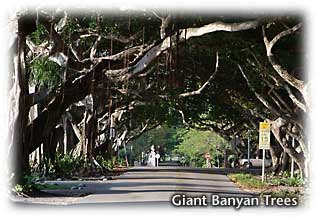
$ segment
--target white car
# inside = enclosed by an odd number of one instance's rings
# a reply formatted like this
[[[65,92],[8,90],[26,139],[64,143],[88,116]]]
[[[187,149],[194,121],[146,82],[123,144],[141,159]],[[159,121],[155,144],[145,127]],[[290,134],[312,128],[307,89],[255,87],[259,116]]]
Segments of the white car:
[[[239,161],[239,165],[242,167],[248,168],[255,167],[262,167],[263,161],[262,159],[253,159],[253,158],[249,160],[247,159],[242,159]],[[265,159],[265,167],[270,167],[272,164],[272,160],[270,159]]]

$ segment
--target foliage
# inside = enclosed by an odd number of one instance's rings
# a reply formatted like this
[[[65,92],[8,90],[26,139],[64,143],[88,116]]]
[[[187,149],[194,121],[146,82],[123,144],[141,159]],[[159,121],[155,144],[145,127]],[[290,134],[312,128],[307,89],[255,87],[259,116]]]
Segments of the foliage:
[[[296,197],[300,195],[301,193],[299,187],[303,186],[303,182],[302,180],[297,178],[275,177],[276,176],[271,177],[268,181],[264,182],[262,182],[260,176],[255,176],[251,174],[248,174],[239,173],[235,174],[229,174],[228,177],[234,182],[238,184],[242,187],[249,189],[260,190],[262,195],[266,194],[270,194],[274,197]],[[290,188],[293,187],[295,188]]]
[[[251,174],[238,173],[236,174],[231,174],[227,176],[232,180],[232,181],[237,183],[242,186],[245,187],[253,189],[262,189],[266,187],[267,185],[261,181],[261,179],[256,177]]]
[[[178,126],[170,126],[163,124],[152,130],[145,133],[135,140],[131,141],[127,146],[132,146],[133,151],[131,156],[137,159],[141,157],[141,152],[146,152],[150,149],[151,145],[160,146],[160,151],[165,153],[167,155],[180,155],[183,164],[187,164],[192,165],[198,167],[202,167],[205,165],[205,161],[204,154],[209,151],[212,157],[211,163],[217,164],[217,157],[221,157],[223,153],[223,149],[229,145],[225,140],[215,133],[210,131],[202,131],[194,129],[189,129]],[[128,151],[126,155],[130,155]]]
[[[35,45],[41,45],[39,44],[43,43],[44,39],[47,38],[47,34],[48,34],[45,28],[42,24],[38,24],[37,26],[37,30],[33,32],[30,36],[30,38]]]
[[[171,127],[167,125],[163,124],[154,129],[144,133],[138,138],[128,143],[128,146],[132,146],[133,151],[132,153],[132,157],[135,158],[139,158],[141,154],[141,152],[146,152],[150,149],[151,145],[159,146],[163,147],[162,148],[165,153],[170,154],[176,145],[181,141],[180,137],[178,133],[184,132],[184,129],[176,127]]]
[[[40,177],[38,174],[34,173],[33,174],[25,175],[21,184],[16,184],[12,190],[17,193],[28,193],[32,191],[34,191],[46,189],[52,189],[50,190],[57,189],[64,189],[71,188],[67,185],[56,185],[45,183],[41,183],[37,181],[41,178]]]
[[[58,175],[65,176],[69,176],[71,175],[85,165],[85,160],[83,156],[75,156],[70,153],[64,154],[59,153],[56,155],[55,168],[56,172]]]
[[[31,64],[30,69],[31,73],[30,75],[30,79],[34,84],[51,89],[59,85],[62,81],[62,70],[57,64],[52,61],[51,61],[46,58],[40,58],[42,59],[37,59]]]
[[[185,164],[192,162],[196,166],[202,167],[205,161],[203,156],[206,152],[210,152],[215,163],[216,158],[221,156],[222,151],[228,144],[220,135],[227,139],[237,134],[242,138],[247,130],[255,130],[255,125],[264,118],[274,119],[277,114],[271,114],[270,109],[264,107],[250,89],[238,69],[237,65],[241,64],[253,87],[272,103],[271,96],[274,91],[278,92],[280,98],[292,109],[296,109],[281,86],[275,85],[272,79],[277,75],[268,63],[261,33],[261,27],[251,30],[231,33],[223,32],[218,32],[206,34],[200,37],[196,37],[180,44],[163,53],[148,66],[147,70],[153,69],[152,74],[133,78],[124,83],[109,80],[103,73],[108,69],[116,70],[123,67],[122,60],[108,61],[101,61],[95,74],[99,83],[105,81],[108,85],[108,94],[112,94],[111,100],[118,106],[125,106],[132,101],[141,101],[147,103],[130,111],[133,127],[129,126],[127,114],[124,114],[116,131],[129,127],[129,132],[137,128],[149,119],[162,125],[142,135],[128,144],[133,146],[132,157],[138,158],[153,145],[158,145],[167,153],[177,153],[183,156]],[[88,58],[93,46],[97,39],[97,35],[106,36],[110,34],[117,37],[127,37],[136,36],[134,40],[125,43],[103,37],[97,45],[94,57],[111,51],[115,54],[142,43],[148,46],[159,42],[159,29],[161,22],[151,11],[138,14],[128,12],[103,14],[91,11],[78,15],[72,13],[68,14],[67,24],[59,34],[64,42],[64,52],[68,57],[68,72],[71,80],[82,77],[84,72],[92,67],[94,63],[89,60],[80,63],[70,50],[76,51],[80,59]],[[41,87],[56,88],[61,82],[64,69],[44,56],[32,57],[31,61],[27,63],[30,76],[29,84],[33,83]],[[215,17],[199,15],[189,16],[173,14],[172,24],[166,30],[167,34],[173,34],[179,29],[191,27],[197,27],[217,21],[230,22],[238,22],[245,18],[228,18],[223,16]],[[296,47],[296,41],[282,41],[280,47],[274,48],[277,55],[286,55],[285,59],[280,59],[284,66],[288,66],[293,69],[300,65],[295,59],[291,59],[292,53],[288,53],[287,48]],[[78,168],[77,160],[83,160],[68,155],[64,156],[57,155],[57,172],[70,174]],[[200,94],[184,98],[178,97],[180,93],[195,91],[201,87],[211,75],[215,67],[216,52],[219,52],[219,69],[215,77]],[[42,25],[37,23],[37,29],[30,37],[34,44],[53,43],[50,35]],[[209,131],[189,130],[181,127],[181,116],[177,110],[181,110],[184,114],[185,121],[191,125],[195,125],[207,130],[215,126],[219,129],[214,129],[219,135]],[[268,32],[270,36],[282,31],[284,26],[290,26],[287,19],[283,18],[280,22],[276,21]],[[110,99],[104,92],[98,93],[102,100],[97,109],[105,109]],[[129,65],[135,65],[138,54],[133,54],[124,59],[125,64],[128,60]],[[109,161],[102,158],[100,162],[108,169],[115,165],[114,161]],[[118,94],[117,90],[125,87],[134,94]],[[298,112],[285,117],[297,118],[302,114]],[[50,21],[53,28],[58,19]],[[114,106],[108,106],[110,110],[114,111]],[[272,83],[271,88],[266,82]],[[120,153],[123,159],[123,149]],[[105,87],[101,84],[98,89]],[[71,91],[72,96],[75,92]]]
[[[122,167],[126,166],[126,162],[124,158],[119,158],[116,162],[116,166],[118,166]]]
[[[205,161],[204,154],[208,152],[210,153],[212,160],[211,162],[215,162],[216,158],[223,155],[223,149],[229,145],[224,139],[217,134],[211,131],[202,131],[194,129],[190,129],[179,133],[179,137],[182,141],[175,146],[175,152],[186,157],[186,163],[192,163],[196,166],[202,167],[205,165]]]
[[[110,160],[109,158],[109,160],[104,158],[102,155],[97,155],[96,158],[97,161],[104,169],[111,170],[115,167],[115,160],[113,159]]]
[[[271,195],[271,197],[276,198],[296,198],[301,196],[301,191],[299,189],[291,190],[284,189],[284,190],[264,192],[260,194],[260,197],[264,198],[262,197],[265,195]]]
[[[304,181],[300,178],[294,177],[295,178],[287,177],[272,177],[269,182],[272,185],[281,186],[288,186],[297,187],[302,186],[304,185]]]
[[[36,180],[40,177],[36,174],[31,174],[29,175],[25,175],[23,178],[22,182],[20,184],[16,184],[14,187],[13,191],[17,193],[25,192],[29,192],[38,188],[37,187]]]

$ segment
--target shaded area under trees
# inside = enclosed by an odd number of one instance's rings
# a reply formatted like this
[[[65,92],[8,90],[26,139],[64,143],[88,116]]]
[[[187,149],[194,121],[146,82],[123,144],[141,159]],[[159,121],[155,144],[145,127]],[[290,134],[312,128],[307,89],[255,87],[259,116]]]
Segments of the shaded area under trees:
[[[257,131],[259,121],[270,121],[272,125],[272,148],[271,153],[275,172],[280,172],[287,162],[288,157],[292,158],[300,170],[302,176],[308,176],[309,147],[305,122],[310,110],[308,87],[301,58],[305,54],[302,47],[303,25],[299,16],[276,16],[236,17],[193,15],[169,12],[153,12],[133,13],[127,10],[117,14],[105,11],[90,11],[80,14],[65,10],[59,11],[38,9],[18,12],[10,24],[12,30],[10,66],[10,136],[9,140],[12,169],[17,183],[29,169],[29,155],[37,155],[38,161],[45,164],[46,173],[58,152],[69,153],[83,156],[90,167],[100,167],[95,158],[99,155],[110,160],[122,148],[126,149],[129,142],[162,124],[180,124],[189,128],[213,131],[230,142],[237,134],[241,140],[236,148],[241,151],[248,131]],[[292,147],[292,137],[297,141],[296,148]]]

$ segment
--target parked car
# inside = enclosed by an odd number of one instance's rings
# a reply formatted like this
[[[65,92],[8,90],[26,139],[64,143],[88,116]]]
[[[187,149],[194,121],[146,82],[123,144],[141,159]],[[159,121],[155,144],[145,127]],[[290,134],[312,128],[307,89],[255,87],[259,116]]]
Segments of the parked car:
[[[255,167],[262,167],[263,161],[262,159],[255,159],[251,158],[253,159],[243,159],[239,160],[239,163],[240,167],[248,168]],[[270,167],[272,164],[272,160],[270,159],[265,159],[265,167]]]

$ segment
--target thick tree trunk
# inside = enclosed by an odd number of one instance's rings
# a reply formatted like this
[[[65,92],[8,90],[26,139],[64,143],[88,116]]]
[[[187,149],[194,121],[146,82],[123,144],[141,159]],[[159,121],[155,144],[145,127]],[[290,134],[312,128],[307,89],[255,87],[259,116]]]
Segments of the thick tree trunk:
[[[280,173],[282,173],[286,171],[287,169],[288,171],[289,163],[289,158],[290,158],[288,154],[285,152],[284,151],[281,158],[280,169]]]
[[[112,160],[112,158],[115,153],[113,148],[112,147],[112,142],[110,141],[108,141],[107,146],[106,159],[111,160]]]
[[[299,153],[293,148],[291,146],[288,142],[287,138],[285,137],[288,123],[283,119],[281,118],[276,119],[278,120],[273,121],[271,126],[271,130],[274,136],[283,149],[283,151],[289,155],[295,162],[298,166],[301,172],[301,176],[304,177],[306,176],[306,172],[305,167],[306,169],[305,162],[305,158],[302,151]]]
[[[67,108],[73,103],[81,100],[85,98],[85,97],[89,92],[87,77],[90,77],[90,74],[87,75],[81,79],[80,79],[75,82],[66,82],[65,88],[64,95],[60,92],[51,100],[46,108],[41,112],[37,118],[28,125],[26,137],[27,139],[29,153],[35,150],[45,139],[45,134],[46,132],[50,133],[57,123],[61,117],[66,108]]]
[[[11,66],[13,74],[13,85],[10,92],[10,108],[9,123],[10,141],[9,139],[10,147],[10,158],[11,164],[10,169],[11,169],[10,173],[14,175],[13,183],[19,183],[23,181],[23,175],[29,171],[29,153],[26,147],[26,138],[25,134],[26,128],[28,121],[29,107],[27,96],[28,98],[28,85],[26,76],[25,61],[25,45],[26,35],[20,30],[22,25],[18,19],[11,22],[16,22],[16,33],[14,37],[14,42],[11,49],[12,57],[11,59],[13,62]]]
[[[93,164],[94,156],[94,152],[96,143],[97,133],[97,122],[98,124],[97,117],[97,102],[96,98],[93,97],[93,95],[89,95],[88,98],[91,107],[87,107],[85,114],[84,127],[84,131],[83,150],[83,154],[87,160],[91,165]]]
[[[274,174],[276,174],[278,172],[280,165],[281,154],[283,151],[281,147],[277,145],[273,144],[270,147],[270,153],[272,160],[272,165],[271,169]]]

